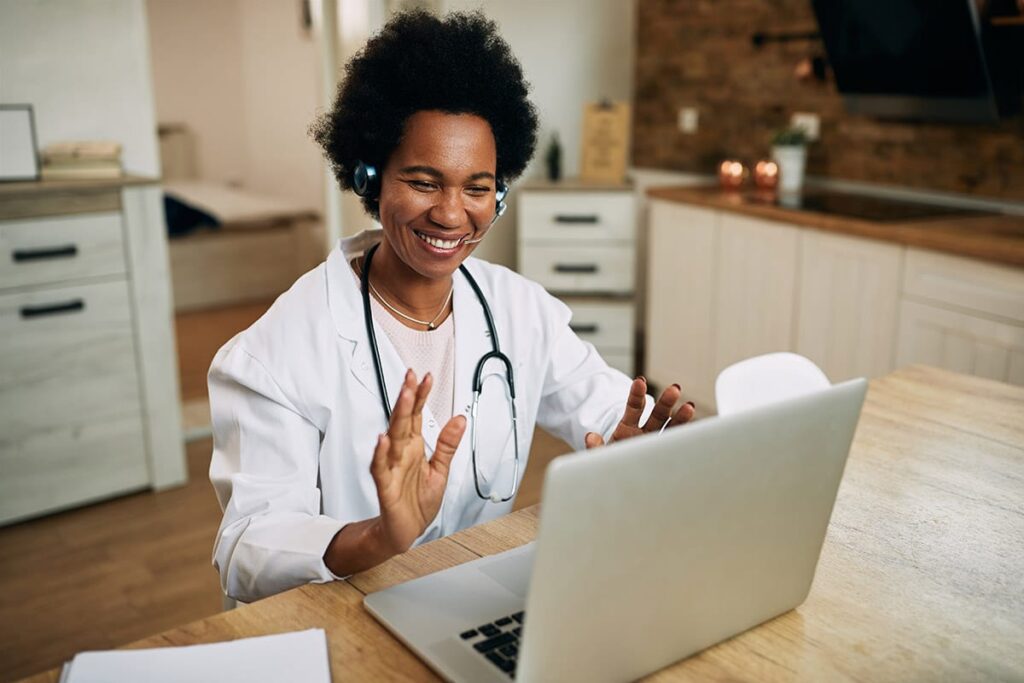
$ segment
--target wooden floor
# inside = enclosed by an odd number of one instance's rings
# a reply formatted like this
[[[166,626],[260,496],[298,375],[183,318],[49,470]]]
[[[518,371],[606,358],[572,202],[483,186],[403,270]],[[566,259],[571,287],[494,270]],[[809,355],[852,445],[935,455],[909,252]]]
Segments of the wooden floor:
[[[221,596],[216,573],[211,564],[212,544],[222,515],[207,477],[212,440],[204,439],[188,444],[189,484],[160,493],[144,492],[0,529],[0,681],[9,681],[56,666],[83,650],[112,648],[215,613],[221,610]],[[183,401],[206,396],[206,371],[218,347],[252,322],[266,309],[267,302],[177,316],[176,325]],[[517,509],[539,502],[544,467],[557,455],[569,451],[568,445],[538,430],[516,505]]]

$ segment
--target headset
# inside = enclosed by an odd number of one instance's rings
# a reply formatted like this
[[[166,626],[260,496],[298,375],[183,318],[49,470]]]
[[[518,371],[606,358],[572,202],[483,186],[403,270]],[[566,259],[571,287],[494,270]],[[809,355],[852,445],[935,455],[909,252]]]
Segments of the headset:
[[[379,198],[380,188],[380,176],[375,166],[358,161],[352,173],[352,190],[359,196],[375,200]],[[487,228],[491,227],[507,210],[507,204],[505,200],[509,191],[508,185],[499,179],[496,183],[496,200],[495,215]],[[466,245],[481,242],[483,237],[476,240],[465,240]]]

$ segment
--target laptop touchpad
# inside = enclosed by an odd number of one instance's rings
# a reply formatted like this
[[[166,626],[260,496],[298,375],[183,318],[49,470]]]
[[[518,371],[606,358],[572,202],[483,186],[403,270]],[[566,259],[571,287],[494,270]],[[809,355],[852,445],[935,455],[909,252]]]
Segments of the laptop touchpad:
[[[521,552],[512,552],[503,557],[497,558],[492,562],[486,563],[480,567],[480,571],[516,595],[524,599],[527,595],[534,557],[534,543],[530,543],[527,547],[521,548]]]

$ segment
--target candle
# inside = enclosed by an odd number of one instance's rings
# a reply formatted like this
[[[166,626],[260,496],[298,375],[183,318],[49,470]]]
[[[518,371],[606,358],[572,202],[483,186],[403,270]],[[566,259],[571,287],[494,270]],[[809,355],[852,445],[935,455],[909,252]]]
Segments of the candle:
[[[746,167],[741,162],[734,160],[725,160],[720,163],[718,171],[719,179],[721,186],[725,189],[733,190],[739,188],[743,183],[748,174]]]
[[[779,179],[779,170],[778,166],[774,161],[766,160],[761,160],[756,163],[754,171],[755,184],[759,188],[768,190],[773,189],[777,186]]]

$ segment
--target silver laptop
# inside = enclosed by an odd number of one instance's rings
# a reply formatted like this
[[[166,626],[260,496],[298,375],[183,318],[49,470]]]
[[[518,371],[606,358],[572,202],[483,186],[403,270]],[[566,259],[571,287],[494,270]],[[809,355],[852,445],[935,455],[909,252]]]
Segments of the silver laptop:
[[[793,399],[556,459],[547,470],[537,540],[526,546],[441,571],[367,596],[364,604],[372,614],[443,677],[457,681],[626,681],[655,671],[800,605],[808,594],[866,390],[866,381],[857,379]]]

